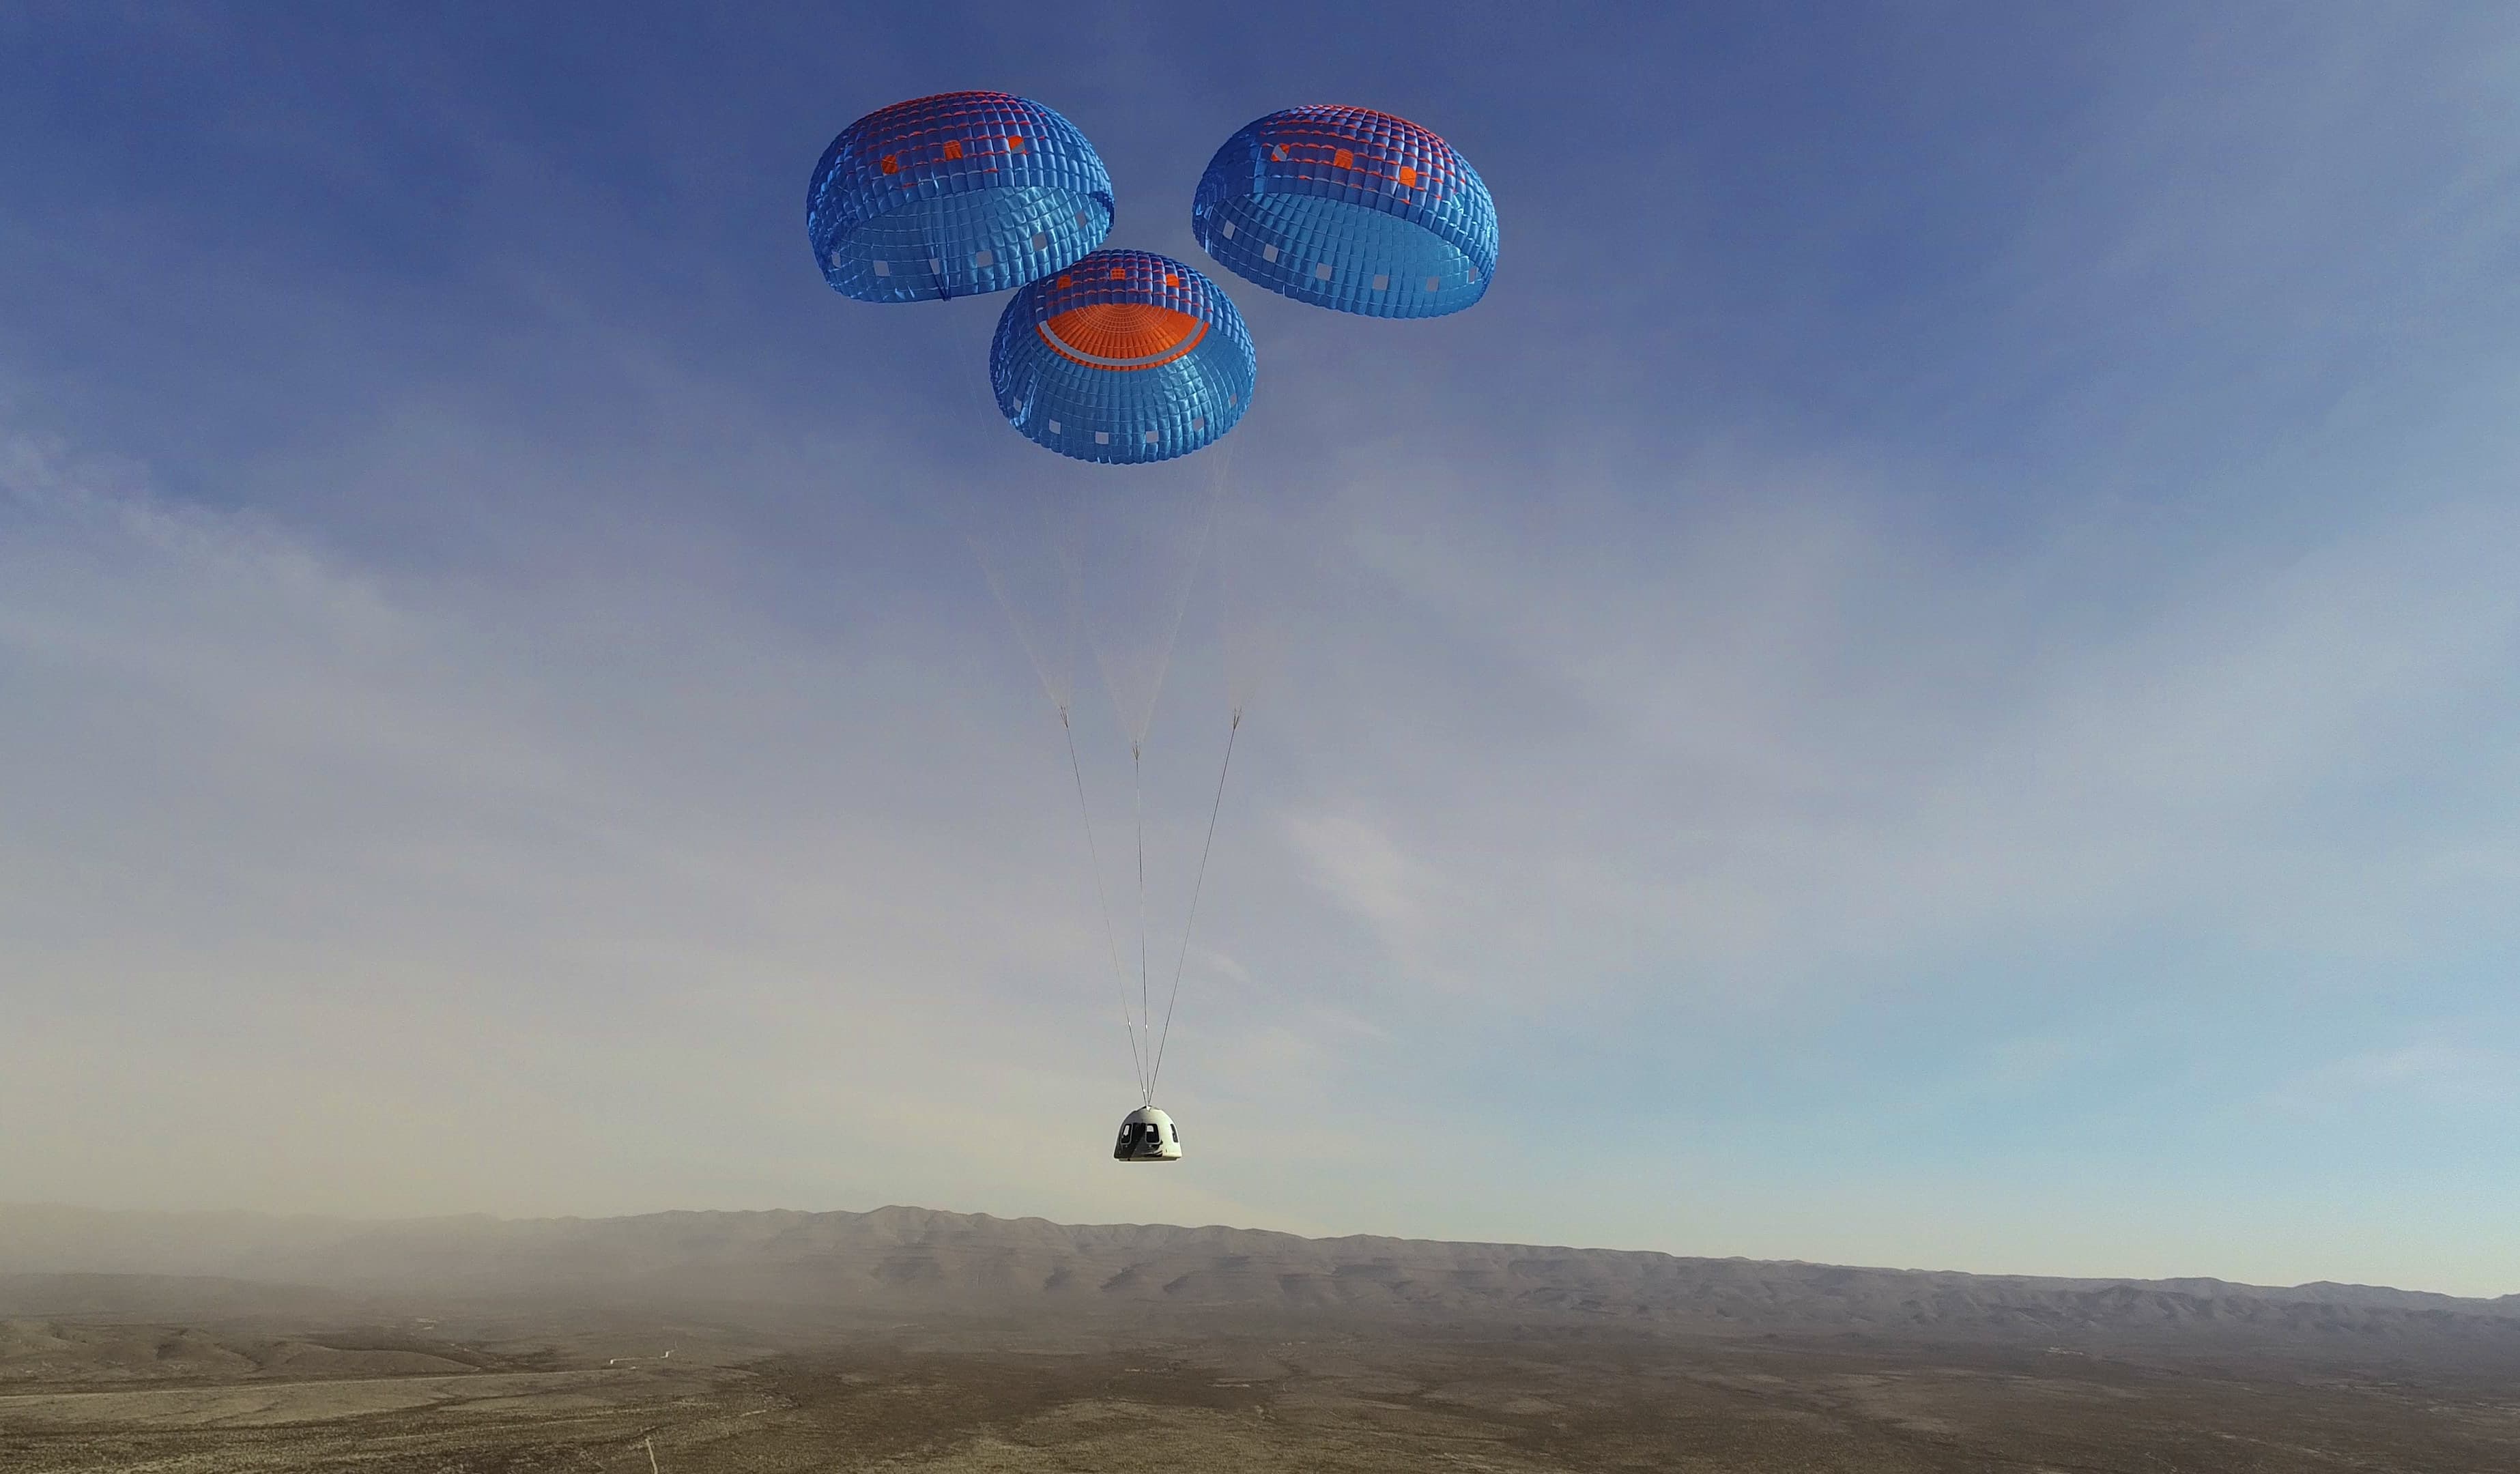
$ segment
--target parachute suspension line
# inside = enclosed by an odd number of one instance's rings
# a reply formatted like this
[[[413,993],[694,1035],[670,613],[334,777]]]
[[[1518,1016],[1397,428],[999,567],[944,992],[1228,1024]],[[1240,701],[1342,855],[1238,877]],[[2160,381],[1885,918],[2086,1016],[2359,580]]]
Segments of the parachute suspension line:
[[[1125,707],[1121,681],[1116,679],[1109,653],[1097,642],[1094,649],[1120,721],[1134,742],[1143,743],[1151,729],[1152,718],[1198,580],[1197,575],[1213,545],[1234,447],[1230,441],[1223,446],[1191,556],[1182,570],[1179,594],[1171,602],[1171,614],[1156,651],[1151,679],[1148,684],[1144,709],[1133,712]]]
[[[1075,568],[1061,547],[1061,561],[1067,564],[1067,648],[1055,675],[1007,593],[997,569],[974,536],[965,539],[1033,668],[1044,692],[1058,712],[1071,767],[1106,945],[1106,952],[1129,1039],[1135,1075],[1144,1096],[1148,1090],[1150,1049],[1147,1032],[1127,1006],[1124,969],[1117,947],[1116,927],[1099,856],[1099,842],[1086,793],[1071,720],[1072,666],[1080,622]]]
[[[1116,934],[1100,862],[1099,854],[1067,707],[1060,705],[1059,716],[1066,742],[1088,842],[1098,897],[1106,935],[1106,945],[1123,1014],[1124,1028],[1129,1034],[1134,1069],[1144,1096],[1151,1091],[1146,1051],[1141,1043],[1141,1032],[1125,1002],[1125,973],[1117,951]]]
[[[1136,824],[1139,931],[1141,944],[1142,1027],[1150,1031],[1152,1026],[1148,960],[1148,955],[1147,916],[1143,809],[1143,789],[1140,762],[1140,743],[1132,741],[1133,804]],[[1145,1104],[1151,1106],[1153,1088],[1152,1074],[1150,1069],[1142,1081],[1142,1098]]]
[[[1220,468],[1216,518],[1218,529],[1215,542],[1220,612],[1220,645],[1230,708],[1238,713],[1249,705],[1263,680],[1265,647],[1265,631],[1251,615],[1252,588],[1257,578],[1237,555],[1234,520],[1226,514],[1235,489],[1230,482],[1233,443],[1224,446],[1225,464]]]
[[[1205,838],[1194,876],[1193,888],[1186,919],[1181,948],[1161,1030],[1156,1039],[1152,1065],[1148,1082],[1149,1098],[1159,1075],[1170,1025],[1184,974],[1205,871],[1211,851],[1238,727],[1243,714],[1240,706],[1232,709],[1229,732]]]
[[[1063,725],[1066,721],[1072,676],[1075,616],[1071,608],[1069,619],[1068,650],[1058,677],[1054,678],[1051,663],[1046,660],[1006,591],[995,566],[975,537],[967,535],[965,540],[1033,669],[1047,698],[1059,710]]]

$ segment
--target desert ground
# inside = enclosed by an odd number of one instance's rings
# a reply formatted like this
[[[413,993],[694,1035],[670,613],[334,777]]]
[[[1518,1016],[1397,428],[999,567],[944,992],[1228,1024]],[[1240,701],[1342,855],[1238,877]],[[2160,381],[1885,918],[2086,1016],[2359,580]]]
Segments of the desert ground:
[[[1520,1250],[1529,1282],[1504,1302],[1409,1291],[1497,1261],[1495,1247],[1213,1237],[1238,1230],[1081,1229],[961,1218],[730,1223],[565,1230],[581,1269],[606,1234],[648,1244],[556,1293],[480,1283],[501,1263],[548,1279],[551,1261],[520,1251],[514,1226],[431,1226],[432,1257],[402,1230],[389,1254],[284,1244],[319,1283],[22,1266],[52,1253],[1,1216],[0,1312],[0,1471],[364,1471],[368,1474],[699,1471],[2520,1471],[2520,1319],[2508,1305],[2331,1286],[2289,1290],[1986,1279],[1723,1262],[1594,1263],[1580,1251]],[[1627,1278],[1764,1287],[1773,1315],[1643,1315],[1598,1285]],[[1083,1299],[963,1292],[1016,1273],[1074,1281],[1077,1253],[1112,1259]],[[1368,1285],[1341,1302],[1283,1268],[1253,1273],[1257,1251]],[[388,1285],[374,1275],[398,1255],[434,1264]],[[1150,1264],[1203,1296],[1146,1290]]]

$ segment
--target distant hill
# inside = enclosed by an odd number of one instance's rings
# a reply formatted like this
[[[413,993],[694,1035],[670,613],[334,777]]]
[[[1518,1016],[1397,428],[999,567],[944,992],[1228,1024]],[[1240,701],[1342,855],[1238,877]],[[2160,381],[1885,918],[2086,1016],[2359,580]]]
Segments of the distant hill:
[[[1280,1318],[1385,1325],[1619,1327],[1662,1333],[1989,1340],[2078,1348],[2158,1343],[2465,1354],[2520,1360],[2520,1295],[2486,1300],[2357,1285],[2246,1286],[2209,1278],[2151,1281],[1980,1275],[1574,1248],[1352,1237],[1320,1239],[1224,1227],[1072,1226],[893,1206],[868,1213],[682,1212],[599,1220],[457,1218],[386,1222],[0,1206],[0,1316],[45,1316],[131,1297],[93,1276],[198,1276],[149,1291],[235,1305],[235,1281],[291,1286],[295,1297],[560,1301],[774,1314],[1022,1317],[1051,1313],[1072,1321]]]

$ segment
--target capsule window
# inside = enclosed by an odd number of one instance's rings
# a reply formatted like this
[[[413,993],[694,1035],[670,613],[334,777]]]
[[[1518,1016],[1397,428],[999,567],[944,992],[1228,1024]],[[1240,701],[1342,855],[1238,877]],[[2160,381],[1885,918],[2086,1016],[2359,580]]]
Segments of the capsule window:
[[[1330,280],[1332,275],[1332,266],[1328,263],[1317,263],[1314,269],[1314,275],[1317,280],[1326,282]]]
[[[887,261],[879,259],[872,262],[872,270],[874,275],[880,278],[888,278],[891,274],[891,264]],[[835,254],[834,265],[838,265],[838,260]]]

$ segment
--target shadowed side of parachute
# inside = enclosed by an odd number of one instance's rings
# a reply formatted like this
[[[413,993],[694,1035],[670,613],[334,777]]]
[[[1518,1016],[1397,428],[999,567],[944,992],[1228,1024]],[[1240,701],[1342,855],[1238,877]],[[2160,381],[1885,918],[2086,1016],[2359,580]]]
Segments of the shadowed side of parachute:
[[[1335,310],[1383,318],[1427,318],[1457,312],[1480,300],[1497,266],[1500,231],[1493,200],[1477,173],[1441,137],[1405,119],[1359,107],[1310,106],[1268,114],[1236,133],[1214,156],[1193,196],[1192,230],[1201,247],[1229,270],[1283,295]]]
[[[815,169],[808,195],[808,239],[828,284],[847,296],[873,302],[922,301],[1006,290],[1068,266],[1099,245],[1110,228],[1115,203],[1108,172],[1088,139],[1064,117],[1043,105],[1006,93],[970,91],[941,94],[893,105],[857,119],[832,140]]]
[[[1112,464],[1159,462],[1193,453],[1226,434],[1247,410],[1256,376],[1256,354],[1239,313],[1211,280],[1181,262],[1141,250],[1102,250],[1019,290],[1002,315],[991,350],[991,377],[998,406],[1009,422],[1035,443],[1082,461]]]

